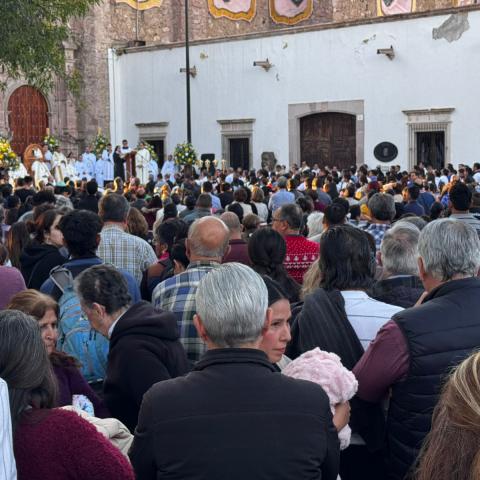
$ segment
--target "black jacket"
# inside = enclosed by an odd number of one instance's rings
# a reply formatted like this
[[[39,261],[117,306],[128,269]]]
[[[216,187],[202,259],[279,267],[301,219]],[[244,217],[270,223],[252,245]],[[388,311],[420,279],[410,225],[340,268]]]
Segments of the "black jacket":
[[[190,369],[183,347],[179,341],[176,319],[170,312],[157,312],[149,302],[140,302],[129,308],[114,327],[110,340],[106,377],[104,384],[104,395],[105,401],[113,417],[119,419],[133,432],[137,422],[138,414],[144,393],[155,383],[185,374]]]
[[[98,205],[99,201],[98,197],[94,194],[95,195],[86,194],[78,203],[78,204],[76,208],[80,210],[86,210],[91,211],[98,214]]]
[[[420,306],[404,310],[396,314],[393,318],[401,330],[407,343],[410,356],[410,366],[407,378],[393,386],[387,421],[389,454],[389,471],[391,479],[403,479],[409,468],[413,465],[423,441],[430,429],[433,409],[437,403],[441,388],[452,369],[480,346],[480,320],[478,316],[480,309],[480,279],[475,277],[447,282],[432,290]]]
[[[129,455],[139,480],[169,479],[188,480],[198,479],[219,480],[292,480],[297,479],[336,480],[339,461],[339,446],[338,437],[333,424],[327,396],[321,387],[311,382],[293,379],[277,372],[261,350],[233,349],[209,350],[187,376],[157,384],[145,395],[133,444]]]
[[[413,307],[424,291],[424,288],[419,278],[415,276],[399,276],[378,281],[374,285],[368,293],[372,298],[385,303],[398,306],[405,308]]]
[[[39,290],[45,280],[49,278],[50,271],[55,267],[64,263],[66,259],[60,252],[60,250],[52,245],[40,244],[36,242],[31,242],[24,250],[20,257],[21,271],[25,281],[27,288],[30,288]]]

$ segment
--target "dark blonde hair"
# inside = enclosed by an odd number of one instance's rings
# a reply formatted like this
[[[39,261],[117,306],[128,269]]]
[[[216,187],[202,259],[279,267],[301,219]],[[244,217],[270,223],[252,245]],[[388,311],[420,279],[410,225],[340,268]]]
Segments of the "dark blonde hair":
[[[59,310],[57,302],[51,297],[33,289],[28,289],[14,295],[6,308],[13,310],[18,310],[33,317],[39,322],[49,310],[53,310],[58,318]]]
[[[480,352],[476,352],[466,359],[456,368],[444,387],[439,402],[434,411],[432,421],[432,428],[426,439],[420,454],[415,480],[475,480],[480,478],[480,453],[478,446],[480,439]]]

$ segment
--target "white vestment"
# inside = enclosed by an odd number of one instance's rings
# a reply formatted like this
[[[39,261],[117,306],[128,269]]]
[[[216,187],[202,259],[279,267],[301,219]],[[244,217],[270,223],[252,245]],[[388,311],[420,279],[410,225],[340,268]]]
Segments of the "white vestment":
[[[87,169],[87,177],[90,181],[91,178],[95,178],[95,171],[96,159],[95,154],[91,153],[87,153],[85,152],[82,156],[82,160],[85,164]]]
[[[153,175],[153,180],[156,181],[157,179],[158,174],[159,170],[157,161],[153,159],[149,162],[149,168],[148,166],[149,174],[149,175]]]
[[[33,164],[31,168],[34,175],[34,182],[38,189],[40,180],[47,184],[51,175],[51,174],[46,163],[39,160],[36,160]]]
[[[64,182],[64,180],[67,175],[66,170],[67,172],[67,160],[64,154],[60,152],[54,152],[52,160],[52,170],[56,183]]]
[[[163,177],[165,177],[166,174],[170,174],[171,178],[172,177],[174,176],[176,172],[176,168],[175,164],[173,160],[172,161],[166,160],[163,165],[162,168],[161,172]]]
[[[43,156],[46,164],[49,171],[51,170],[53,156],[50,150],[47,150],[47,151]]]
[[[88,181],[89,180],[93,177],[89,174],[89,170],[87,165],[83,160],[83,156],[82,159],[76,162],[75,166],[78,178],[82,181],[85,177]]]
[[[9,179],[11,184],[14,185],[14,181],[18,179],[19,178],[23,178],[28,175],[27,171],[23,163],[19,161],[19,166],[15,169],[10,169],[8,173],[9,175]]]
[[[148,167],[151,160],[151,154],[145,147],[137,152],[135,159],[136,161],[136,175],[140,180],[141,184],[145,185],[149,179],[149,169]]]
[[[102,159],[104,162],[104,179],[106,182],[115,180],[114,179],[114,167],[113,152],[109,152],[105,149],[102,155]]]

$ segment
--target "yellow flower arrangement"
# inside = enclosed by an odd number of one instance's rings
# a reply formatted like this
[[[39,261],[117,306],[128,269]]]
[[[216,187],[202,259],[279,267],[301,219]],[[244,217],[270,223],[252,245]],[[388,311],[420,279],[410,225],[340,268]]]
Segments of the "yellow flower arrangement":
[[[19,161],[17,156],[11,147],[10,142],[6,138],[0,137],[0,168],[8,169],[13,170],[19,167]]]

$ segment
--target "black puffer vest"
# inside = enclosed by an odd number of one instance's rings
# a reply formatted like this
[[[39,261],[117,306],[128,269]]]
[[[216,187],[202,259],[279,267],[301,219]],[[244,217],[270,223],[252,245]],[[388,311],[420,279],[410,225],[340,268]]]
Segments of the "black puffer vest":
[[[421,306],[405,310],[392,317],[404,334],[410,352],[410,368],[407,378],[393,386],[388,417],[389,469],[391,479],[403,479],[415,461],[423,441],[431,427],[431,417],[442,387],[449,372],[472,352],[480,347],[480,278],[469,278],[447,282],[433,290],[425,299]]]

